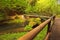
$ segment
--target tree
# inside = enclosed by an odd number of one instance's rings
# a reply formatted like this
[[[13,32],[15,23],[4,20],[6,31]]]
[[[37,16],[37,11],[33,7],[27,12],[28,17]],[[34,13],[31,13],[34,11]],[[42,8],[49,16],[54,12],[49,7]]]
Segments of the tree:
[[[27,14],[27,13],[29,14],[29,13],[36,13],[37,14],[38,13],[38,14],[41,14],[46,11],[45,15],[47,13],[50,12],[50,13],[56,13],[56,6],[57,4],[56,4],[57,0],[22,0],[22,1],[21,0],[0,0],[0,9],[4,10],[5,13],[6,13],[6,16],[7,14],[11,14],[10,12],[12,12],[13,15],[15,13],[16,14],[17,13],[17,14]],[[48,10],[47,9],[48,9]],[[50,10],[49,9],[50,9]],[[49,10],[49,11],[48,11]],[[8,11],[8,12],[7,12]]]
[[[32,12],[39,13],[39,14],[43,14],[44,13],[44,15],[47,13],[49,14],[53,14],[56,13],[56,8],[57,8],[57,0],[36,0],[34,1],[35,3],[34,3],[34,6],[31,5],[31,7],[32,9],[30,9]],[[45,13],[44,12],[45,12]],[[50,13],[49,12],[50,12]]]

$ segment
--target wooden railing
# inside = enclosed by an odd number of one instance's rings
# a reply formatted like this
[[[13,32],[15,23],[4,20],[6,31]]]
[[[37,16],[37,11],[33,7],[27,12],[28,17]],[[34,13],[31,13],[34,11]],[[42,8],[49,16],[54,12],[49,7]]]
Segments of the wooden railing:
[[[48,28],[46,38],[43,40],[48,40],[51,30],[51,28],[50,30],[51,25],[54,25],[52,24],[51,23],[52,19],[54,21],[55,20],[55,16],[53,16],[51,17],[45,21],[35,28],[23,36],[18,39],[19,40],[33,40],[34,36],[35,38],[37,34],[42,31],[42,30],[48,23]]]

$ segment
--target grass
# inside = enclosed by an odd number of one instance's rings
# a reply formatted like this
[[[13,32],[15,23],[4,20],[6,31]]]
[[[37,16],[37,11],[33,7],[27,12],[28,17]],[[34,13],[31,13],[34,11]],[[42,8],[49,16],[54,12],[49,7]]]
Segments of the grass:
[[[2,35],[0,35],[0,40],[16,40],[20,37],[27,33],[28,32],[19,32],[17,33],[10,33]],[[33,39],[35,40],[43,40],[46,34],[47,30],[47,26]]]
[[[34,40],[43,40],[47,32],[47,26],[34,38]]]
[[[16,40],[20,37],[27,33],[28,32],[19,32],[17,33],[10,33],[2,35],[0,35],[0,40]]]
[[[16,40],[20,37],[27,33],[28,32],[20,32],[16,33],[11,33],[0,35],[0,40]],[[30,22],[28,23],[30,24],[26,25],[25,29],[26,27],[26,30],[31,30],[33,25],[36,23],[40,24],[40,19],[39,18],[35,19],[34,18],[27,20]],[[34,40],[43,40],[46,34],[47,30],[47,26],[33,39]],[[20,23],[24,22],[24,20],[20,21],[20,19],[17,19],[13,21],[10,21],[10,23]],[[33,20],[33,24],[32,22]]]

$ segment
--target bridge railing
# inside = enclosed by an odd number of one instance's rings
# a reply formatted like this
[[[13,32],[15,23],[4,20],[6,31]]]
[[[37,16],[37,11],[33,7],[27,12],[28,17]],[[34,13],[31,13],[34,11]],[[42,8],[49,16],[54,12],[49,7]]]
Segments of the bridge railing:
[[[19,40],[33,40],[39,32],[41,32],[44,27],[48,24],[48,28],[46,38],[43,40],[48,40],[51,30],[50,28],[51,26],[51,21],[53,20],[54,21],[55,20],[55,16],[53,16],[51,17],[45,21],[35,28],[23,36],[18,39]],[[54,23],[54,22],[53,21],[53,23]],[[52,23],[52,25],[53,25],[53,24]]]

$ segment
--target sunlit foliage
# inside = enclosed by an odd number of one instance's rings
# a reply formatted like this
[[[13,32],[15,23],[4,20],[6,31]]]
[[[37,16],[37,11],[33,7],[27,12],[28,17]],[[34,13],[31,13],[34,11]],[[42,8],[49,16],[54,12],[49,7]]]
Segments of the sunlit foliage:
[[[53,13],[55,11],[57,10],[55,10],[57,5],[57,1],[55,0],[37,0],[37,3],[36,1],[34,8],[33,6],[33,10],[34,12],[45,13],[50,13],[48,12]]]
[[[58,15],[60,14],[60,5],[56,6],[58,7],[57,10],[58,8],[57,12],[57,16]]]
[[[10,10],[10,12],[13,11],[20,14],[20,13],[27,14],[28,13],[28,14],[31,14],[31,13],[36,13],[36,14],[44,14],[45,15],[47,13],[47,14],[53,14],[53,13],[56,13],[57,0],[23,0],[21,1],[21,0],[0,0],[0,9],[2,9],[6,11],[6,10]],[[9,13],[9,12],[8,13]],[[10,14],[11,14],[11,13]]]

